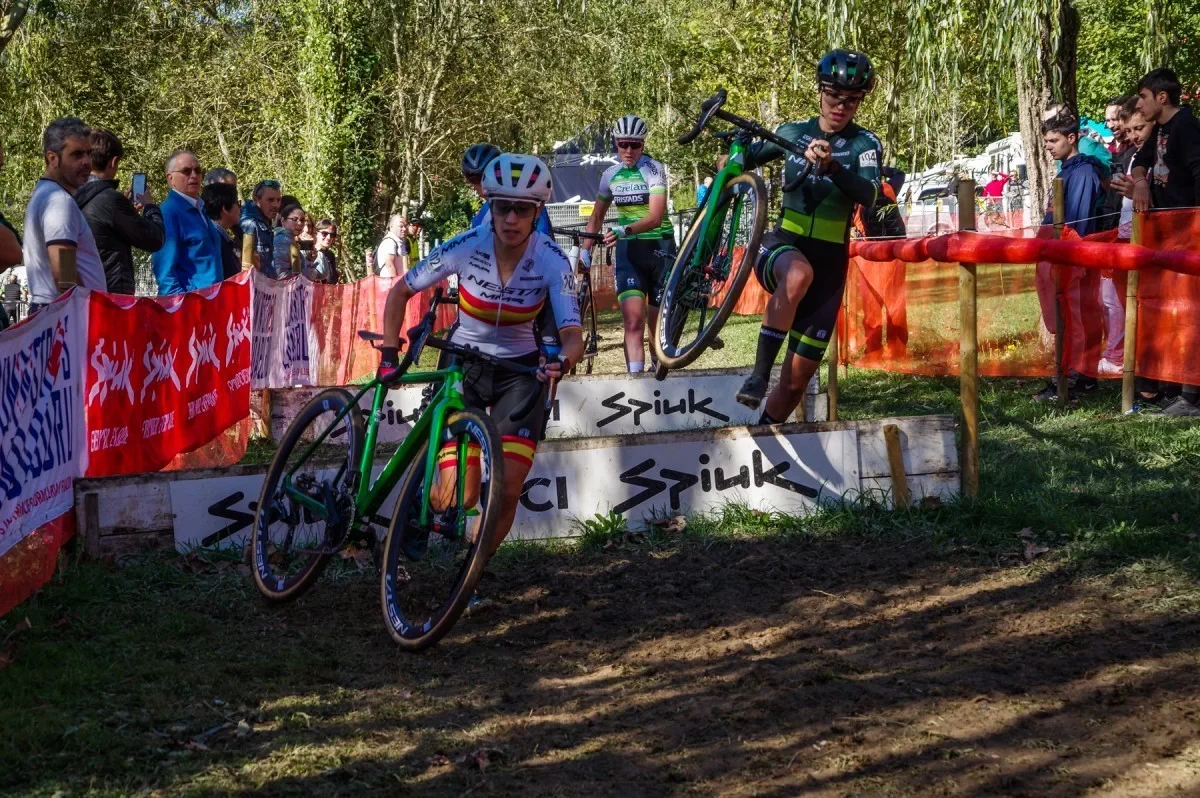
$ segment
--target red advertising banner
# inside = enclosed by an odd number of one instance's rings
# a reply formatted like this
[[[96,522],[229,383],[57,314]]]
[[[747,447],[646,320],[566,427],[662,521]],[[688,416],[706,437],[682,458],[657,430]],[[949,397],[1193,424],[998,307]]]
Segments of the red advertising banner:
[[[250,276],[245,273],[204,290],[163,298],[132,298],[95,292],[90,295],[87,343],[87,374],[82,392],[86,418],[87,476],[101,476],[158,471],[179,455],[209,443],[249,414],[250,368]]]
[[[359,330],[382,333],[387,294],[397,278],[371,276],[354,283],[333,285],[313,284],[312,311],[312,325],[315,329],[318,355],[314,384],[342,386],[376,374],[380,355],[356,335]],[[418,324],[431,305],[431,292],[425,292],[409,299],[401,335]],[[441,330],[454,323],[457,308],[444,304],[439,308],[437,329]]]

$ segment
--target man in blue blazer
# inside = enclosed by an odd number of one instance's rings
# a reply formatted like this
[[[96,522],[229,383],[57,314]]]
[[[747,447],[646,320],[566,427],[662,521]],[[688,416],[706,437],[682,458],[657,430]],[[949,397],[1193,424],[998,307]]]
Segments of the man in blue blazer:
[[[222,280],[221,234],[206,214],[203,202],[200,198],[203,171],[195,155],[187,151],[176,151],[166,161],[167,181],[171,190],[161,206],[165,238],[162,248],[151,257],[160,296],[176,294],[207,287]]]

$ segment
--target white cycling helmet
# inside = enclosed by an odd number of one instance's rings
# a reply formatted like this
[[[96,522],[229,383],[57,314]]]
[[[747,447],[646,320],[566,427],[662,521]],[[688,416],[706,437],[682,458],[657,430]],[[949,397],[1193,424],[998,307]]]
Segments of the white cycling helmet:
[[[623,139],[644,140],[648,135],[648,129],[644,121],[634,114],[627,114],[619,119],[614,125],[612,132],[614,139]]]
[[[544,162],[532,155],[503,153],[488,163],[484,170],[481,187],[486,199],[506,199],[545,203],[549,201],[552,193],[552,185],[550,171]]]

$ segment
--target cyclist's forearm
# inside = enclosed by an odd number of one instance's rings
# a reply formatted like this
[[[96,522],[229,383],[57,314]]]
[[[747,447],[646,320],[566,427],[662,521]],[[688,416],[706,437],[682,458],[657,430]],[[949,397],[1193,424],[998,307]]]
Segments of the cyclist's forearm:
[[[602,200],[597,200],[594,205],[592,213],[588,220],[586,227],[586,232],[596,234],[600,232],[603,222],[604,216],[606,215],[609,203]],[[596,242],[591,239],[581,239],[580,244],[581,250],[587,251],[591,249]]]
[[[407,304],[412,295],[405,281],[401,278],[390,290],[386,300],[384,318],[384,337],[383,346],[390,347],[398,347]]]
[[[772,142],[761,141],[756,143],[745,153],[744,164],[744,169],[748,171],[759,167],[784,155],[784,151]]]
[[[568,327],[560,330],[561,354],[568,359],[569,363],[574,364],[579,363],[582,358],[584,351],[584,343],[581,327]]]
[[[839,190],[854,202],[868,208],[873,207],[878,193],[876,183],[858,174],[838,166],[830,173],[830,179]]]

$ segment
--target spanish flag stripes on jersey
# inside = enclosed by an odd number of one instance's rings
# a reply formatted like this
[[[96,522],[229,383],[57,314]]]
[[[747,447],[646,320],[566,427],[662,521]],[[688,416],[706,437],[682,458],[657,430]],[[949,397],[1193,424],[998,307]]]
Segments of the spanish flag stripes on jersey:
[[[460,282],[458,290],[460,308],[468,315],[483,322],[500,326],[509,326],[529,323],[536,319],[545,303],[545,299],[539,300],[536,304],[526,307],[507,306],[500,302],[490,302],[472,294],[464,282]]]

